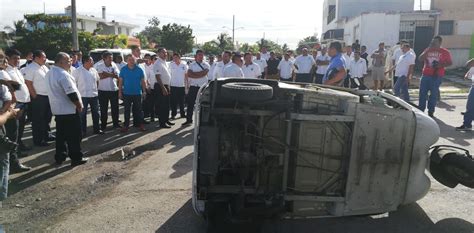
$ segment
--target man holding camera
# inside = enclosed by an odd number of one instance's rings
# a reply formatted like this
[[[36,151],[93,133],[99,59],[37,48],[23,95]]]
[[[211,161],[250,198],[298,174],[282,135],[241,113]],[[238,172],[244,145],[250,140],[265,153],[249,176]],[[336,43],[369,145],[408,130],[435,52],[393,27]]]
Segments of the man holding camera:
[[[432,40],[429,47],[425,49],[423,53],[419,57],[419,61],[424,62],[419,92],[419,109],[424,112],[427,106],[428,108],[428,114],[430,117],[434,117],[435,108],[437,103],[437,99],[440,91],[439,88],[442,82],[442,78],[445,74],[445,67],[452,65],[452,61],[450,52],[446,49],[441,47],[442,42],[442,38],[439,36],[435,36]],[[430,92],[429,98],[428,96],[428,92]]]

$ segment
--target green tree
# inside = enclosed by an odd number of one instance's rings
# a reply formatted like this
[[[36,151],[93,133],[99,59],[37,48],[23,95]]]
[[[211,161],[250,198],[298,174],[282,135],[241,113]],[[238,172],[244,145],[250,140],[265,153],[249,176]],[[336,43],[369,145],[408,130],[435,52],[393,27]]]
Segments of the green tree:
[[[208,55],[212,54],[213,55],[221,54],[222,52],[220,48],[218,47],[214,41],[207,41],[209,42],[205,42],[200,48]]]
[[[306,37],[299,41],[297,49],[297,52],[300,53],[303,48],[309,48],[309,49],[314,47],[318,42],[319,44],[319,40],[317,36],[318,35],[312,35],[314,36],[310,36]]]
[[[170,50],[178,52],[182,54],[187,53],[192,51],[194,40],[193,31],[188,24],[188,26],[184,26],[175,23],[171,24],[163,25],[161,32],[161,42],[162,46]]]
[[[216,40],[213,41],[220,50],[220,52],[222,52],[226,50],[234,50],[234,47],[232,43],[232,37],[231,37],[226,33],[223,33],[219,34]]]
[[[270,40],[264,39],[263,38],[255,43],[258,45],[260,51],[263,47],[265,47],[269,50],[267,51],[272,51],[276,53],[282,53],[283,51],[281,46],[275,42]]]
[[[239,52],[250,52],[255,54],[256,53],[259,51],[259,46],[256,44],[254,44],[250,45],[249,43],[246,43],[242,44],[239,50],[241,51]]]
[[[54,57],[59,52],[70,52],[72,49],[72,31],[69,25],[71,21],[70,17],[64,16],[52,16],[41,14],[35,15],[25,15],[26,23],[15,23],[16,38],[17,38],[16,43],[14,47],[25,53],[37,49],[41,49],[45,51],[46,55],[50,58]],[[126,35],[100,35],[96,36],[89,32],[80,31],[78,34],[80,48],[84,53],[88,53],[91,50],[97,48],[110,48],[117,47],[126,48],[128,39]],[[27,29],[27,25],[31,27],[31,29]]]
[[[160,27],[160,20],[156,17],[152,17],[152,18],[148,20],[148,26],[146,26],[139,34],[138,32],[139,35],[144,37],[147,38],[148,42],[157,44],[161,44],[161,38],[162,30]]]
[[[289,50],[289,48],[287,44],[285,42],[282,47],[282,51],[285,52]]]

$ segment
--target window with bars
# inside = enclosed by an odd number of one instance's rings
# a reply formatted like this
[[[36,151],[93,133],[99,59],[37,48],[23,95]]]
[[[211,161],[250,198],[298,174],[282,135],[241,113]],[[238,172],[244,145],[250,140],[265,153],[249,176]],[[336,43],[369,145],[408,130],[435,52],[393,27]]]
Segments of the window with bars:
[[[439,35],[453,35],[454,33],[454,21],[452,20],[446,20],[444,21],[439,21],[439,25],[438,32]]]

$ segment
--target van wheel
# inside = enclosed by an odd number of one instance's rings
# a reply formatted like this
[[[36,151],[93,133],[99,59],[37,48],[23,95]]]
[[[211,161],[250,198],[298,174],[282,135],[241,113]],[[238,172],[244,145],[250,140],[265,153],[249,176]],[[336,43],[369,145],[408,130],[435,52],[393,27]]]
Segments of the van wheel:
[[[268,100],[273,98],[273,88],[268,85],[258,83],[242,82],[233,82],[222,85],[221,93],[223,97],[231,99],[238,101],[246,102],[257,101],[263,101]]]
[[[449,154],[444,157],[441,161],[441,166],[445,166],[445,170],[451,175],[461,184],[465,186],[470,188],[474,188],[474,160],[468,157],[460,155],[454,154]]]

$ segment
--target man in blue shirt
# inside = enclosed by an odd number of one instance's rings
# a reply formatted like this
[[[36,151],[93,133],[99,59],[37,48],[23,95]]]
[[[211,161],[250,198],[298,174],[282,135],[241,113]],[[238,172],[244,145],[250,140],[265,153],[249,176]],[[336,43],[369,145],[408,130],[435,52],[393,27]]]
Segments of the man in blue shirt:
[[[326,85],[338,86],[342,80],[346,77],[346,65],[344,60],[342,56],[342,45],[338,42],[332,42],[329,47],[328,51],[328,55],[331,57],[331,60],[326,73],[323,78],[323,84]]]
[[[127,61],[127,65],[122,68],[120,72],[118,87],[119,87],[119,98],[124,100],[124,117],[125,119],[124,126],[121,130],[121,132],[127,132],[129,127],[130,119],[130,112],[131,106],[133,112],[134,126],[139,128],[141,131],[145,131],[144,124],[142,108],[142,95],[144,95],[146,90],[145,75],[143,69],[137,66],[135,59],[132,55],[128,55],[124,58]]]

